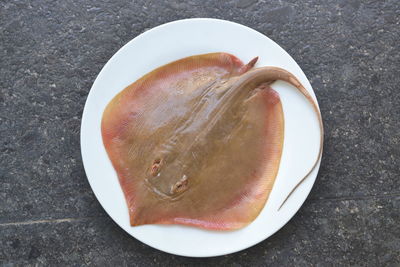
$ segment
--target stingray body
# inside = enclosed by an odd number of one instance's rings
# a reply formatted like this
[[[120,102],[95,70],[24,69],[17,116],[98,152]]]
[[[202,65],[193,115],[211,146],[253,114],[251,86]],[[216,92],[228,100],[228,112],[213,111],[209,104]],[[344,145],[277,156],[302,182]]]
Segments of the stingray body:
[[[290,73],[280,68],[268,67],[253,69],[257,57],[245,65],[235,56],[225,53],[214,53],[188,57],[165,65],[147,74],[123,90],[109,103],[104,112],[102,122],[102,133],[104,145],[116,171],[128,205],[131,225],[156,224],[181,224],[216,230],[231,230],[244,227],[255,219],[265,204],[272,189],[277,173],[282,152],[284,132],[284,118],[279,96],[269,85],[276,80],[282,80],[290,83],[300,90],[309,100],[318,115],[322,132],[322,125],[318,108],[299,81]]]

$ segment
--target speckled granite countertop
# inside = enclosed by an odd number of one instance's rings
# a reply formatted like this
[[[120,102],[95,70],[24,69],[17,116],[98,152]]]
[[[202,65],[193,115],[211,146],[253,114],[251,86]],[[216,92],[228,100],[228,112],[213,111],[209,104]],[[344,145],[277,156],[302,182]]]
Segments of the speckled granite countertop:
[[[328,266],[341,264],[367,266],[398,266],[400,262],[400,68],[400,4],[398,0],[374,1],[270,1],[258,0],[222,1],[92,1],[6,1],[0,3],[0,263],[7,265],[76,265],[180,265],[256,266],[261,265],[309,265]],[[318,97],[326,128],[326,140],[323,160],[318,179],[309,197],[299,212],[284,228],[267,240],[242,252],[217,258],[195,259],[173,256],[153,249],[132,238],[116,225],[105,213],[91,191],[81,162],[79,136],[81,115],[87,95],[96,76],[105,63],[120,47],[145,30],[166,22],[189,17],[213,17],[235,21],[251,27],[269,36],[290,53],[308,76]]]

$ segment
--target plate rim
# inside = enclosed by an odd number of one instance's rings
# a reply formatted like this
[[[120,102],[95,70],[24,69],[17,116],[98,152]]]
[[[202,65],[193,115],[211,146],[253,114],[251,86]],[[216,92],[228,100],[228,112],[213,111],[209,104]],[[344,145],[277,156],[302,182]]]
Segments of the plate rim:
[[[309,195],[315,183],[319,170],[322,158],[320,158],[313,172],[315,172],[315,176],[310,187],[306,190],[304,199],[299,204],[293,211],[293,214],[287,217],[283,224],[274,231],[268,236],[262,236],[250,245],[239,246],[238,248],[225,253],[218,253],[210,255],[190,255],[185,253],[173,252],[154,244],[150,244],[141,238],[135,236],[122,226],[107,210],[104,206],[98,195],[99,193],[94,190],[91,180],[88,175],[87,164],[85,164],[85,154],[83,146],[85,135],[84,131],[81,130],[87,119],[87,115],[88,104],[94,93],[93,87],[95,88],[102,74],[109,66],[117,54],[127,49],[131,44],[147,35],[152,31],[157,29],[158,30],[168,26],[172,24],[183,23],[190,21],[213,21],[219,23],[225,23],[244,28],[246,30],[262,36],[263,38],[267,38],[280,48],[283,52],[295,62],[309,83],[309,81],[305,74],[298,64],[290,55],[290,54],[277,43],[267,36],[260,32],[248,26],[235,22],[227,20],[215,18],[205,18],[188,18],[171,21],[154,27],[140,34],[133,38],[116,51],[106,62],[97,75],[93,83],[87,96],[82,114],[80,132],[80,143],[82,162],[89,185],[97,200],[110,218],[121,228],[132,237],[147,245],[160,251],[174,255],[198,258],[222,256],[238,252],[252,247],[269,238],[285,226],[298,212]],[[319,105],[314,90],[310,83],[311,92],[309,92],[316,103],[319,110]]]

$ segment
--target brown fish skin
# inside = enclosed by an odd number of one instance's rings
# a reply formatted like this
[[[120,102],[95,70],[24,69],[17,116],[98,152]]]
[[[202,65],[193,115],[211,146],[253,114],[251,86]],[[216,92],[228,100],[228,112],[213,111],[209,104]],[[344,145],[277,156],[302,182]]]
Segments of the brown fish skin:
[[[117,173],[129,207],[131,225],[154,224],[182,224],[217,230],[231,230],[243,227],[255,219],[265,204],[272,189],[279,166],[283,142],[283,113],[278,94],[268,85],[279,78],[290,83],[301,89],[301,85],[293,75],[281,69],[268,67],[248,71],[255,65],[256,58],[244,66],[235,56],[224,53],[214,53],[185,58],[161,67],[146,75],[125,89],[110,102],[103,115],[102,126],[103,141],[108,154]]]
[[[275,81],[280,80],[288,83],[297,88],[302,95],[306,98],[311,105],[317,117],[318,122],[320,131],[320,144],[318,152],[317,157],[313,164],[307,173],[295,186],[284,199],[280,205],[278,209],[279,211],[294,192],[305,180],[314,170],[318,164],[322,156],[323,149],[323,145],[324,129],[321,114],[317,105],[315,101],[301,83],[294,75],[287,71],[281,68],[275,67],[262,67],[253,70],[243,75],[242,79],[245,83],[246,79],[249,84],[256,85],[262,83],[267,83],[271,84]],[[238,84],[241,84],[241,81],[238,81]]]

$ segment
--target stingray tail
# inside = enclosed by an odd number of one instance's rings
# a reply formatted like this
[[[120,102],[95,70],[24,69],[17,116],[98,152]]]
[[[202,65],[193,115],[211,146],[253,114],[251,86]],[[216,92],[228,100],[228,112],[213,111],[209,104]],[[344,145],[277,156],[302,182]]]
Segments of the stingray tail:
[[[289,193],[282,203],[278,209],[279,211],[282,207],[294,192],[306,179],[316,168],[321,158],[323,149],[323,138],[324,134],[323,125],[321,114],[317,104],[307,90],[295,76],[289,72],[281,68],[275,67],[263,67],[252,70],[246,73],[237,84],[240,86],[244,86],[247,84],[252,84],[253,86],[257,86],[264,83],[271,83],[275,81],[280,80],[284,81],[292,85],[298,89],[308,101],[311,105],[317,117],[320,130],[320,145],[317,157],[316,158],[311,167],[307,173],[295,186]],[[258,58],[255,58],[243,67],[247,72],[246,66],[254,65]]]

